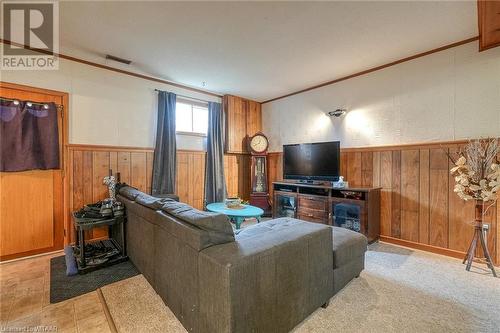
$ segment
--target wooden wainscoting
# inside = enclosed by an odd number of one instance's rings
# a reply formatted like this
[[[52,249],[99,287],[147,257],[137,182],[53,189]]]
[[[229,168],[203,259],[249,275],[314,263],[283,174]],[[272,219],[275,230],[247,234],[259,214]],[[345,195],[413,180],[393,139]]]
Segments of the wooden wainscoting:
[[[110,168],[115,173],[120,172],[121,181],[131,185],[147,193],[151,193],[151,181],[153,158],[153,148],[120,147],[87,145],[68,145],[69,161],[69,175],[70,179],[68,220],[71,220],[70,212],[79,209],[86,203],[96,202],[108,196],[106,186],[102,184],[103,177],[107,176]],[[203,209],[205,172],[205,151],[178,150],[177,157],[177,178],[176,187],[180,200],[198,209]],[[224,155],[224,166],[228,192],[228,196],[238,196],[248,201],[250,193],[250,155],[232,154]],[[106,236],[106,230],[96,230],[88,236],[95,238]],[[71,235],[70,241],[74,241],[73,230],[68,230]]]
[[[151,189],[151,175],[153,156],[153,150],[128,147],[95,146],[89,145],[69,145],[69,181],[70,185],[69,194],[69,206],[68,217],[71,221],[71,212],[79,209],[85,204],[94,202],[108,197],[107,187],[103,183],[103,177],[108,176],[110,168],[115,173],[120,172],[121,180],[145,192],[150,193]],[[95,238],[106,236],[106,228],[93,230],[88,236]],[[71,234],[71,242],[74,241],[74,234],[73,230],[69,230]]]
[[[351,186],[379,186],[383,188],[381,195],[381,240],[457,257],[464,257],[473,233],[473,229],[470,223],[474,217],[474,203],[461,201],[453,191],[454,180],[449,173],[451,165],[446,155],[446,151],[452,153],[465,143],[462,141],[438,143],[345,149],[341,149],[341,174],[345,176]],[[500,264],[500,205],[496,205],[487,212],[487,220],[490,225],[488,236],[488,247],[496,264]],[[269,183],[282,178],[282,153],[270,153],[269,158]]]
[[[271,203],[274,199],[274,193],[273,189],[272,182],[277,181],[281,181],[283,177],[283,153],[279,152],[268,153],[268,186],[270,197]]]
[[[179,197],[180,201],[188,204],[198,209],[203,209],[204,203],[205,162],[205,157],[206,153],[203,151],[183,151],[179,150],[177,153],[177,169],[176,190]]]
[[[176,187],[180,200],[198,209],[203,209],[204,205],[205,162],[206,158],[206,152],[202,151],[196,151],[178,150],[177,159],[177,183]],[[250,192],[250,159],[249,155],[235,154],[224,155],[224,166],[228,197],[239,197],[245,200],[249,200]]]

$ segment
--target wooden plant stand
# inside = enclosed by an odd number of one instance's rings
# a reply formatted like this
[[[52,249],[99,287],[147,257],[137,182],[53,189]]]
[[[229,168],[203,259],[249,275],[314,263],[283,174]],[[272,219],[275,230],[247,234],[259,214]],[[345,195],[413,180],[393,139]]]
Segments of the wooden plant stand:
[[[463,265],[467,262],[466,266],[466,270],[470,271],[471,266],[475,256],[476,250],[479,242],[483,252],[487,266],[492,272],[494,277],[497,277],[497,275],[488,249],[485,240],[483,230],[483,201],[477,201],[475,208],[475,217],[474,234],[470,244],[469,248],[463,261]]]

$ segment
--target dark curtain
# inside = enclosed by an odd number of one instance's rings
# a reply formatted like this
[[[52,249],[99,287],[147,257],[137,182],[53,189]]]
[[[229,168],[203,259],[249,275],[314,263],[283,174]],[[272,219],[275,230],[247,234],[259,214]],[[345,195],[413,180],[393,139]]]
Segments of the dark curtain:
[[[161,195],[175,193],[176,169],[176,122],[175,118],[176,110],[176,94],[164,91],[158,92],[158,112],[157,125],[156,140],[154,156],[152,182],[152,195]]]
[[[206,171],[205,180],[205,204],[224,201],[227,195],[225,178],[224,173],[224,164],[223,160],[224,152],[224,118],[220,103],[210,102],[208,105],[209,117],[207,139]]]
[[[38,104],[31,102],[0,100],[0,171],[5,172],[10,172],[40,169],[60,169],[59,145],[58,113],[57,107],[54,103]]]

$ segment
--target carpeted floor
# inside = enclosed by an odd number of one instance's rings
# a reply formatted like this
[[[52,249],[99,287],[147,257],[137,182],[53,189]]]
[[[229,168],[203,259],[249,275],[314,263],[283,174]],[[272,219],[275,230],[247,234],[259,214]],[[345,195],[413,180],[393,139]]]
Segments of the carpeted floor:
[[[296,328],[296,332],[411,332],[500,332],[500,279],[475,266],[472,272],[467,272],[459,260],[376,242],[371,246],[366,258],[366,268],[359,278],[354,280],[343,290],[333,298],[328,308],[317,311]]]
[[[119,333],[156,332],[168,333],[187,332],[168,307],[166,307],[160,297],[149,284],[142,274],[101,288],[106,303],[117,329]]]
[[[331,300],[330,305],[325,309],[320,308],[295,329],[294,333],[318,332],[500,332],[500,278],[494,278],[480,267],[474,267],[472,272],[466,272],[459,260],[380,243],[376,243],[371,245],[366,257],[366,268],[358,279],[354,280]],[[186,332],[182,326],[141,275],[102,288],[105,299],[119,332],[135,332],[139,331],[162,332]]]

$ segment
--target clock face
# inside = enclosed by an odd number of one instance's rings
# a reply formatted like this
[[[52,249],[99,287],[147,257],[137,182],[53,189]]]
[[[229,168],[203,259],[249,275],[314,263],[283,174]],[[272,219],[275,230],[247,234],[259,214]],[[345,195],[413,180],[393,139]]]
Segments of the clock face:
[[[253,151],[259,153],[264,152],[268,147],[268,142],[266,137],[262,135],[256,135],[251,139],[250,146]]]

